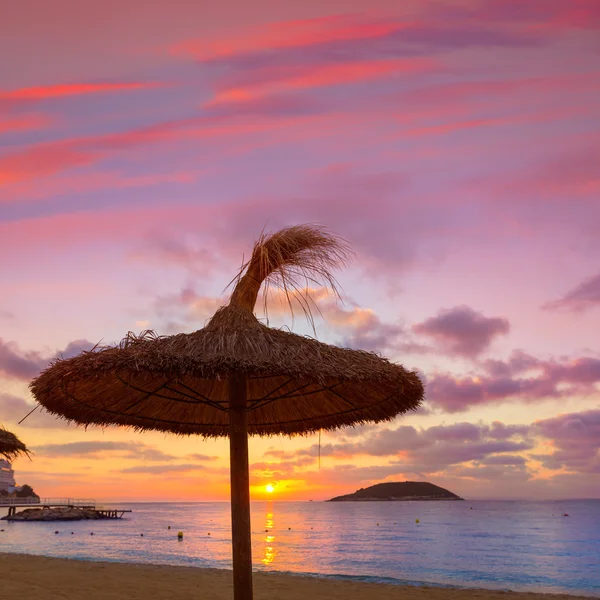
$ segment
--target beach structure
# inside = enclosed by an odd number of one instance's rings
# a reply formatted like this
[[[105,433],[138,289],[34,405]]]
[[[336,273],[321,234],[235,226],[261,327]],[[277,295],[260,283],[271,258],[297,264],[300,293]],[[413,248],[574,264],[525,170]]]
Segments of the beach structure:
[[[35,521],[50,521],[96,519],[121,519],[127,512],[131,514],[132,510],[112,507],[108,508],[97,506],[95,500],[61,499],[41,499],[37,496],[33,498],[8,498],[0,499],[0,507],[8,507],[7,516],[2,520]],[[17,509],[26,509],[18,513]]]
[[[0,458],[0,492],[12,493],[16,487],[16,483],[11,463],[8,461]]]
[[[36,400],[52,413],[81,424],[121,425],[140,430],[160,430],[182,435],[226,436],[230,438],[232,537],[235,600],[252,600],[252,575],[248,456],[248,435],[293,435],[387,420],[421,405],[424,388],[417,374],[374,353],[337,347],[262,324],[253,314],[261,287],[265,294],[271,285],[280,288],[290,304],[298,300],[310,317],[310,301],[305,291],[308,285],[325,285],[337,293],[334,269],[345,264],[351,255],[348,244],[319,226],[300,225],[258,238],[251,256],[238,273],[228,306],[221,307],[203,329],[190,333],[162,337],[148,331],[137,336],[130,333],[115,347],[96,348],[72,358],[55,361],[30,384]]]
[[[27,448],[24,443],[19,440],[16,435],[6,430],[0,425],[0,456],[4,456],[8,460],[12,460],[17,457],[24,454],[29,455]]]

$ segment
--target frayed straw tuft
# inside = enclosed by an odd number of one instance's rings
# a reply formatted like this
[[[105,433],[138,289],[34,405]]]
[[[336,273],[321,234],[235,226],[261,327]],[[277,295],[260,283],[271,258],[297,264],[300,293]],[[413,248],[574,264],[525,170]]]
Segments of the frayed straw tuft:
[[[235,286],[230,303],[254,312],[256,301],[262,284],[263,287],[264,309],[267,315],[267,301],[270,288],[282,289],[292,315],[294,300],[300,305],[307,319],[314,329],[314,322],[311,306],[315,306],[307,289],[312,285],[322,286],[331,290],[336,297],[340,298],[339,287],[333,271],[349,263],[353,253],[348,243],[330,232],[324,227],[316,225],[300,225],[281,230],[273,234],[262,233],[254,246],[250,260],[243,264],[238,275],[232,282]]]

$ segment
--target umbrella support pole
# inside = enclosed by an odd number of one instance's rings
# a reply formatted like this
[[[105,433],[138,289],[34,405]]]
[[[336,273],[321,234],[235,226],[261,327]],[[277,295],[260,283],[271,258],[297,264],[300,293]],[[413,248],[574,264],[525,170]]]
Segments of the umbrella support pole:
[[[229,380],[230,451],[231,502],[234,600],[253,600],[252,575],[251,537],[249,486],[248,444],[247,380],[245,375],[234,375]]]

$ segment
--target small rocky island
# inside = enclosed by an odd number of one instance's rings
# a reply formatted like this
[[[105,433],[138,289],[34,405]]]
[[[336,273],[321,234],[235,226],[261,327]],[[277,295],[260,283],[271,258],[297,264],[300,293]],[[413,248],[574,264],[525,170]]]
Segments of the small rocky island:
[[[445,489],[428,482],[393,482],[376,484],[367,488],[362,488],[352,494],[335,497],[329,500],[329,502],[385,501],[460,501],[465,500],[455,494]]]

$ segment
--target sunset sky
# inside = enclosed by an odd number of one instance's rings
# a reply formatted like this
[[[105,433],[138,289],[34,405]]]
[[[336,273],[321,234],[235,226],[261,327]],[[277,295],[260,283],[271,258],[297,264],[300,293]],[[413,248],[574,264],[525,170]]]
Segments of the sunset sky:
[[[0,421],[33,448],[34,458],[15,461],[16,478],[44,496],[131,500],[227,500],[229,493],[228,443],[117,429],[76,428],[39,411],[16,425],[34,406],[27,384],[52,359],[151,328],[162,334],[197,330],[227,298],[225,288],[261,230],[308,222],[322,224],[351,242],[357,258],[339,276],[344,304],[317,290],[316,337],[325,342],[377,351],[423,374],[427,400],[423,410],[387,424],[322,434],[320,469],[317,460],[317,437],[250,439],[252,497],[264,500],[268,483],[280,500],[324,499],[381,481],[428,480],[467,498],[578,498],[600,496],[600,4],[597,0],[388,0],[224,1],[217,4],[185,0],[77,2],[73,0],[22,0],[3,7],[0,43]],[[292,318],[274,296],[269,309],[270,324],[312,335],[301,313]]]

